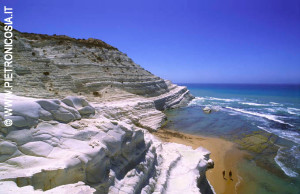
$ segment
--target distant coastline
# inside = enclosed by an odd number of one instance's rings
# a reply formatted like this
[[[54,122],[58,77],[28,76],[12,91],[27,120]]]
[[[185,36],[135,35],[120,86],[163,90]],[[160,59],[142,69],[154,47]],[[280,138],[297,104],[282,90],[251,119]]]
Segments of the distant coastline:
[[[240,175],[248,184],[242,187],[245,193],[253,193],[254,187],[258,193],[270,192],[289,193],[295,193],[300,183],[300,168],[296,165],[300,156],[300,122],[299,118],[300,114],[300,85],[283,85],[269,84],[265,85],[255,84],[185,84],[195,97],[188,106],[179,110],[172,110],[166,111],[169,121],[165,128],[175,130],[173,131],[189,134],[217,138],[221,138],[233,143],[239,148],[247,152],[251,156],[239,162],[237,169]],[[204,113],[204,107],[212,111]],[[279,183],[274,186],[274,182]]]

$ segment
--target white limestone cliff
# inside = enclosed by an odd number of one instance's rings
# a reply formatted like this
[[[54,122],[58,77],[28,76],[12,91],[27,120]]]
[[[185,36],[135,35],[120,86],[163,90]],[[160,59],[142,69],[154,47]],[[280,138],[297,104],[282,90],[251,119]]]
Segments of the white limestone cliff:
[[[201,148],[194,150],[190,147],[173,143],[164,143],[152,135],[151,131],[159,129],[166,118],[162,110],[179,107],[186,104],[192,97],[186,87],[175,85],[152,74],[133,62],[128,56],[115,48],[99,40],[92,39],[84,40],[75,39],[65,36],[53,36],[22,33],[14,30],[15,62],[14,68],[15,73],[13,103],[13,115],[9,117],[13,122],[13,126],[7,127],[3,126],[4,114],[4,102],[0,100],[0,194],[21,193],[123,193],[208,193],[213,191],[206,179],[205,174],[206,169],[214,163],[209,158],[209,152]],[[0,68],[3,72],[2,56],[0,56]],[[0,93],[0,99],[4,99],[4,93]],[[1,23],[1,34],[4,28]]]
[[[95,96],[102,97],[97,93],[107,87],[120,89],[129,93],[145,97],[156,97],[161,96],[154,101],[156,109],[163,110],[172,106],[187,103],[192,97],[186,87],[176,85],[152,74],[134,62],[124,53],[100,40],[90,38],[89,40],[71,38],[66,36],[53,36],[38,34],[21,33],[14,30],[14,62],[13,67],[15,72],[14,77],[14,93],[23,96],[50,98],[64,97],[69,95],[76,96],[83,94],[86,96]],[[3,73],[3,53],[0,53],[0,72]],[[0,35],[3,36],[3,24],[0,22]],[[3,77],[0,77],[0,84],[3,85]],[[4,43],[1,41],[0,46],[2,47]]]
[[[14,126],[7,128],[1,127],[0,148],[0,193],[12,193],[41,192],[52,193],[56,191],[78,193],[82,191],[89,193],[176,193],[184,192],[198,193],[199,189],[197,186],[199,177],[205,176],[206,167],[213,162],[208,158],[209,154],[208,150],[195,150],[183,145],[172,143],[163,143],[157,139],[145,129],[138,127],[135,123],[148,117],[152,118],[156,115],[157,119],[150,122],[149,127],[155,130],[154,123],[160,123],[163,118],[162,113],[155,110],[155,105],[144,99],[137,99],[130,104],[123,101],[112,103],[89,103],[84,99],[76,97],[67,97],[61,100],[44,100],[32,98],[14,96],[15,108],[14,115],[10,117],[14,122]],[[81,111],[87,107],[89,111]],[[148,114],[142,111],[149,110]],[[0,94],[1,99],[5,94]],[[3,112],[0,119],[3,120]],[[3,109],[3,102],[0,106]]]

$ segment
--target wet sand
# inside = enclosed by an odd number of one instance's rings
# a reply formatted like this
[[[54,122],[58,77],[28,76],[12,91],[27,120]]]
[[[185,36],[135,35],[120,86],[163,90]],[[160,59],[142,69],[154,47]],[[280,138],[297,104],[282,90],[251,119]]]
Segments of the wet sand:
[[[190,146],[195,149],[201,146],[205,148],[211,152],[210,158],[214,161],[214,169],[209,169],[206,173],[207,178],[217,194],[223,193],[228,194],[241,193],[240,188],[243,184],[242,177],[238,175],[237,165],[242,159],[246,154],[245,152],[240,150],[231,142],[224,140],[220,138],[216,138],[192,135],[165,129],[161,129],[156,132],[152,133],[162,140],[168,142],[173,142],[182,144]],[[230,180],[229,175],[230,169],[232,172],[232,180]],[[224,180],[222,173],[224,169],[226,173]]]

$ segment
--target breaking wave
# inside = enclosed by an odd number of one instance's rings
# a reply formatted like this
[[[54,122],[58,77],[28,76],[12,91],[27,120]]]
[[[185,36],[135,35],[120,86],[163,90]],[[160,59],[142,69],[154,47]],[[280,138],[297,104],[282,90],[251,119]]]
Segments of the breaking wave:
[[[259,128],[270,133],[272,133],[284,139],[290,140],[291,141],[297,144],[300,144],[300,134],[298,132],[286,130],[283,130],[271,128],[267,128],[259,126],[256,126]]]
[[[270,104],[275,105],[281,105],[278,103],[274,102],[270,102]]]
[[[238,99],[229,99],[221,98],[209,97],[209,100],[223,101],[228,102],[236,102],[241,100]]]
[[[202,106],[200,105],[205,105],[204,102],[209,101],[210,103],[214,103],[210,101],[223,101],[225,103],[233,102],[237,102],[241,100],[237,99],[229,99],[223,98],[207,97],[197,97],[193,99],[189,104],[189,106],[193,106],[197,105]],[[222,102],[218,102],[218,103],[222,105]]]
[[[296,172],[295,172],[284,163],[288,163],[290,164],[294,162],[295,164],[300,158],[299,151],[295,150],[300,147],[299,146],[300,142],[300,134],[296,132],[292,131],[283,130],[270,128],[260,127],[262,126],[256,126],[259,128],[270,133],[276,134],[278,136],[284,139],[285,139],[289,140],[299,145],[294,146],[290,149],[288,150],[284,150],[288,148],[280,147],[279,148],[276,155],[274,159],[278,166],[283,170],[286,175],[292,177],[296,177],[300,175]],[[299,168],[299,166],[295,165],[295,168]]]
[[[294,123],[287,122],[287,119],[295,120],[296,116],[300,116],[300,109],[292,107],[287,107],[282,104],[274,102],[267,102],[263,103],[257,102],[251,102],[251,100],[242,99],[234,98],[221,98],[206,96],[204,97],[197,97],[193,99],[193,100],[189,102],[188,106],[207,106],[214,109],[218,110],[224,110],[228,109],[236,113],[241,113],[258,117],[270,120],[278,123],[287,125],[294,128]]]
[[[284,172],[284,173],[290,177],[297,177],[299,174],[295,172],[291,169],[286,166],[281,160],[288,158],[285,156],[283,156],[287,154],[283,152],[283,147],[280,147],[278,150],[277,154],[274,159],[275,161],[278,165]],[[292,152],[293,152],[293,151],[296,147],[297,146],[293,146],[291,150],[288,151]],[[296,155],[295,157],[297,157]],[[289,159],[290,161],[290,158]]]
[[[234,111],[239,112],[246,114],[260,117],[265,118],[269,120],[271,120],[282,124],[286,124],[292,126],[294,126],[288,123],[285,123],[284,121],[277,119],[277,116],[273,115],[259,113],[255,112],[247,111],[242,109],[229,107],[226,107],[226,108]]]
[[[254,106],[270,106],[267,104],[261,104],[249,102],[239,102],[240,104]]]
[[[291,114],[296,115],[300,115],[300,109],[288,107],[287,110],[288,113]]]
[[[197,97],[195,98],[189,102],[188,106],[191,106],[200,105],[204,102],[205,98],[203,97]]]

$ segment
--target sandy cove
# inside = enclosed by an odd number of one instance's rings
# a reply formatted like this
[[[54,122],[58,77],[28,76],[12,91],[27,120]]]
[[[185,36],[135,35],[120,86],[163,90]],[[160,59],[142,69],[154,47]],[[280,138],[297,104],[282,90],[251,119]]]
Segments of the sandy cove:
[[[166,129],[162,129],[152,133],[162,140],[168,142],[173,142],[182,144],[190,146],[195,149],[201,146],[205,148],[211,152],[210,158],[214,161],[214,168],[208,170],[206,173],[207,178],[217,194],[222,193],[227,194],[240,193],[239,187],[240,189],[243,184],[242,177],[238,176],[237,165],[238,163],[247,153],[237,148],[236,145],[231,142],[224,140],[220,138],[216,138],[192,135]],[[226,172],[225,179],[223,179],[222,173],[224,169]],[[230,169],[232,172],[232,180],[230,180],[229,175]]]

